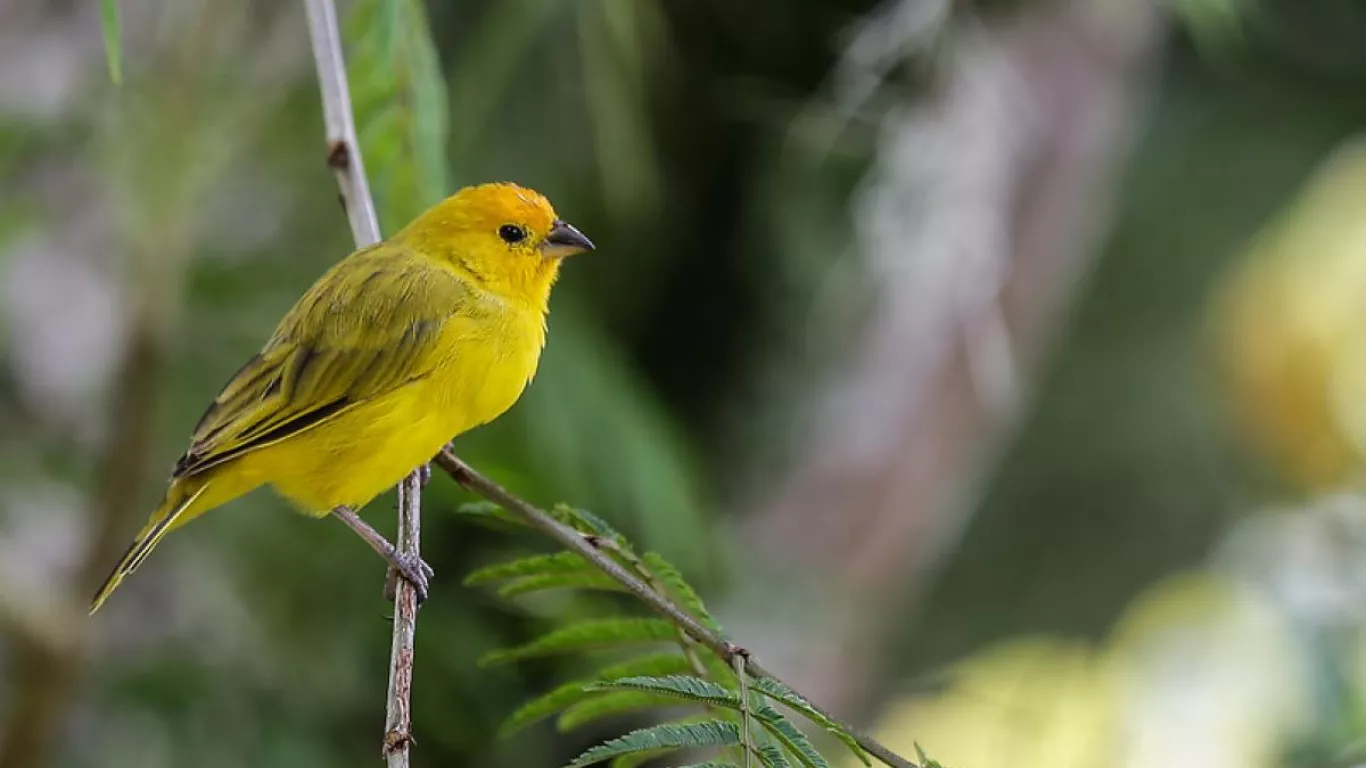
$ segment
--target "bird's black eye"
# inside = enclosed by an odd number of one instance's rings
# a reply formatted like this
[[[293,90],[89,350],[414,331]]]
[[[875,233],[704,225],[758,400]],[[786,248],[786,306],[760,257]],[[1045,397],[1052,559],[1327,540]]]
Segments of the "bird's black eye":
[[[516,225],[508,224],[500,227],[498,232],[501,239],[508,243],[513,244],[523,241],[526,237],[526,231],[521,227]]]

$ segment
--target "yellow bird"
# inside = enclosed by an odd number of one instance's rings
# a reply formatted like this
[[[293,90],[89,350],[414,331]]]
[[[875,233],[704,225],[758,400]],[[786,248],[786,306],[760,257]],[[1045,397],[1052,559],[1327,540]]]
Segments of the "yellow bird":
[[[558,218],[548,199],[534,191],[504,182],[467,188],[429,209],[391,239],[357,251],[326,272],[286,315],[264,347],[233,376],[197,424],[188,451],[177,461],[165,497],[92,601],[92,615],[127,575],[136,570],[166,534],[210,510],[267,483],[312,517],[336,516],[358,533],[425,596],[430,569],[418,559],[408,560],[354,512],[434,456],[454,436],[497,418],[516,401],[535,373],[545,340],[549,296],[564,257],[594,248],[584,234]]]

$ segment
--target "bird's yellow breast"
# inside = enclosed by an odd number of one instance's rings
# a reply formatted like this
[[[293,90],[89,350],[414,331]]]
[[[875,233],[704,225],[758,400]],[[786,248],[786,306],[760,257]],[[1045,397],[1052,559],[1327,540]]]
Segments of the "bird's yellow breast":
[[[545,337],[542,313],[485,299],[452,315],[443,327],[431,373],[382,396],[360,404],[314,428],[244,456],[234,465],[234,472],[246,482],[269,483],[306,512],[321,515],[340,505],[359,507],[399,482],[412,468],[428,460],[457,435],[494,419],[513,405],[535,373]]]

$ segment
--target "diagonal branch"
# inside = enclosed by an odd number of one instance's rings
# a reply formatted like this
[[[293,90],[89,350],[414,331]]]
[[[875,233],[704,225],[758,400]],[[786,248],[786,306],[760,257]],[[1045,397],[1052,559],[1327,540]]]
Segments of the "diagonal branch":
[[[742,669],[755,678],[763,677],[782,683],[780,679],[759,665],[748,650],[730,642],[708,629],[669,598],[654,589],[598,548],[579,532],[553,518],[550,514],[519,498],[472,468],[446,448],[433,461],[464,488],[523,518],[532,526],[584,558],[624,587],[698,643],[706,647],[731,666]],[[892,768],[918,768],[916,764],[898,755],[871,737],[858,732],[812,704],[812,708],[852,735],[863,750]]]
[[[304,0],[323,104],[327,139],[327,163],[335,173],[356,246],[362,248],[380,241],[380,232],[356,134],[335,7],[332,0]],[[396,579],[394,619],[383,753],[389,768],[408,768],[411,743],[411,695],[417,603],[417,590],[406,580]],[[416,471],[401,482],[398,489],[398,534],[396,545],[399,552],[417,561],[420,530],[420,472]]]

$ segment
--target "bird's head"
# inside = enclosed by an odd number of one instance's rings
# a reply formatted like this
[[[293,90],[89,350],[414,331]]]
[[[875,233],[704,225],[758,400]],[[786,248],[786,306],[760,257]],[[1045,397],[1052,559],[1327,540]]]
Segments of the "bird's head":
[[[549,201],[541,193],[510,183],[493,183],[465,188],[427,210],[394,237],[394,242],[405,245],[443,263],[484,288],[508,299],[544,304],[564,257],[594,249],[591,241],[570,224],[559,219]]]

